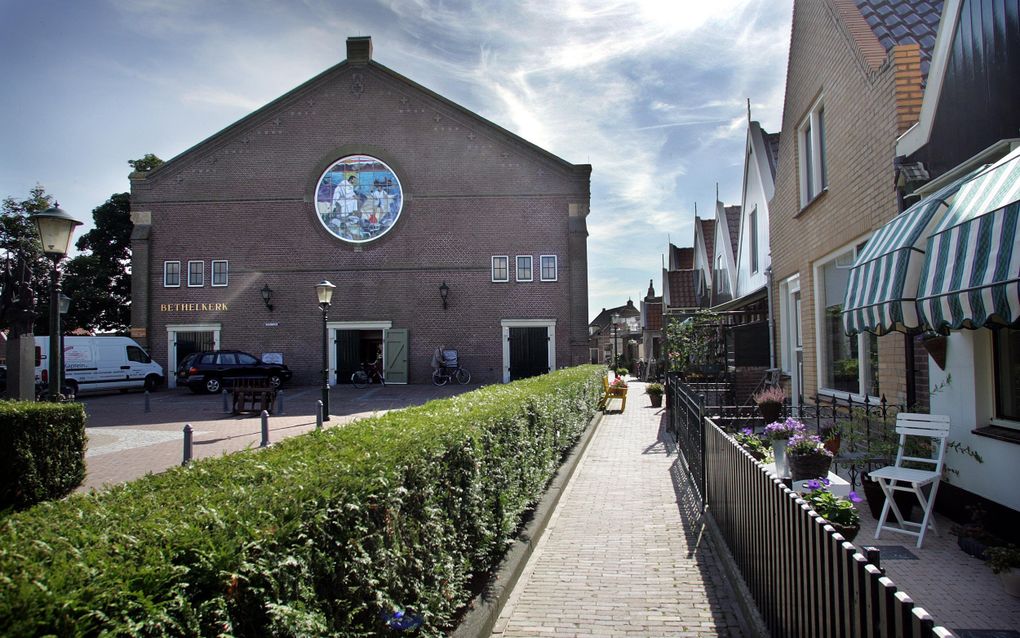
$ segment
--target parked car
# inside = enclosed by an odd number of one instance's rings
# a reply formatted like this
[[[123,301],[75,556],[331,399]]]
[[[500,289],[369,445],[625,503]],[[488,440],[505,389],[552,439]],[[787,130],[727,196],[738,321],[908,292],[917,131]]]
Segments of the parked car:
[[[238,380],[265,379],[276,389],[292,378],[292,371],[283,363],[265,363],[254,356],[245,352],[233,350],[219,350],[194,353],[190,354],[183,359],[177,371],[178,384],[187,386],[193,392],[219,393],[224,387],[229,388]]]

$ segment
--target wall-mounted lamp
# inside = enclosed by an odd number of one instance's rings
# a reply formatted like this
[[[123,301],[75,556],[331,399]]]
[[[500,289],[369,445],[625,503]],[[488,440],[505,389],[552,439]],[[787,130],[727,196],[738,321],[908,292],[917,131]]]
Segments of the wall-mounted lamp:
[[[447,300],[449,292],[449,287],[444,280],[439,288],[440,294],[442,301],[443,309],[446,310],[447,308]]]
[[[268,310],[272,311],[274,307],[271,302],[273,291],[266,283],[260,291],[264,303]]]

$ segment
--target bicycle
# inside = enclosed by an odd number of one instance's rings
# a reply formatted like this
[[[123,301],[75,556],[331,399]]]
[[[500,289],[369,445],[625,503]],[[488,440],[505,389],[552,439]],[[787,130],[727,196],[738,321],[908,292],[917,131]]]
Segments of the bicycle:
[[[376,364],[366,363],[362,363],[362,369],[354,372],[351,377],[351,382],[356,388],[361,389],[366,388],[370,383],[377,382],[385,386],[385,380],[381,372]]]
[[[452,380],[456,380],[460,384],[464,385],[469,383],[471,378],[470,372],[464,368],[458,366],[454,367],[442,366],[433,371],[433,383],[438,386],[444,386]]]

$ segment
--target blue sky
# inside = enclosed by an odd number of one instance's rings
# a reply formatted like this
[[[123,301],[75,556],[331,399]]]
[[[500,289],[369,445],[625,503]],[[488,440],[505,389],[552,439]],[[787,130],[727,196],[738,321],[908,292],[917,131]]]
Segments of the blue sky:
[[[661,295],[661,262],[669,237],[680,246],[692,245],[694,208],[712,216],[717,182],[722,201],[739,204],[748,97],[754,117],[771,133],[780,127],[793,0],[560,1],[487,2],[420,0],[331,1],[101,0],[0,0],[0,196],[23,197],[38,182],[67,210],[84,221],[110,194],[129,190],[127,161],[151,152],[167,160],[342,60],[347,36],[371,35],[375,60],[567,160],[593,164],[589,246],[589,314],[644,297],[650,278]]]

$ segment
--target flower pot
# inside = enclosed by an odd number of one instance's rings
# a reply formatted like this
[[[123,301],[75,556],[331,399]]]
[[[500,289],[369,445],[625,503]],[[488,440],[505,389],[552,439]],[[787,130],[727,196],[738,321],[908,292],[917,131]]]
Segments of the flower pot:
[[[842,525],[830,522],[830,524],[835,530],[843,536],[846,541],[851,542],[856,538],[861,528],[860,524],[852,525]]]
[[[876,521],[880,518],[885,499],[883,492],[877,482],[870,479],[867,473],[863,473],[861,477],[861,485],[872,516]],[[914,507],[919,504],[912,494],[901,492],[895,492],[894,497],[897,506],[906,520],[911,521]],[[894,516],[890,510],[889,520],[895,521]]]
[[[823,442],[823,447],[828,451],[835,457],[838,453],[840,448],[841,442],[841,435],[837,434],[831,436]]]
[[[766,425],[772,423],[779,421],[782,410],[782,404],[773,402],[766,402],[758,404],[758,408]]]
[[[1006,592],[1012,596],[1016,597],[1020,597],[1020,570],[1012,567],[1011,569],[1001,572],[998,575]]]
[[[805,454],[799,455],[787,454],[787,460],[792,480],[794,481],[814,479],[827,477],[831,463],[832,457],[825,454]]]
[[[947,350],[947,337],[939,335],[940,336],[930,337],[922,341],[923,346],[939,368],[945,370]]]
[[[984,541],[973,536],[968,536],[964,534],[960,534],[957,541],[958,545],[965,553],[982,561],[987,560],[985,552],[990,546]]]
[[[772,440],[772,447],[776,470],[776,475],[781,478],[789,477],[789,471],[787,461],[786,449],[789,442],[786,439]]]
[[[661,407],[662,403],[662,394],[649,394],[650,401],[652,407]]]

